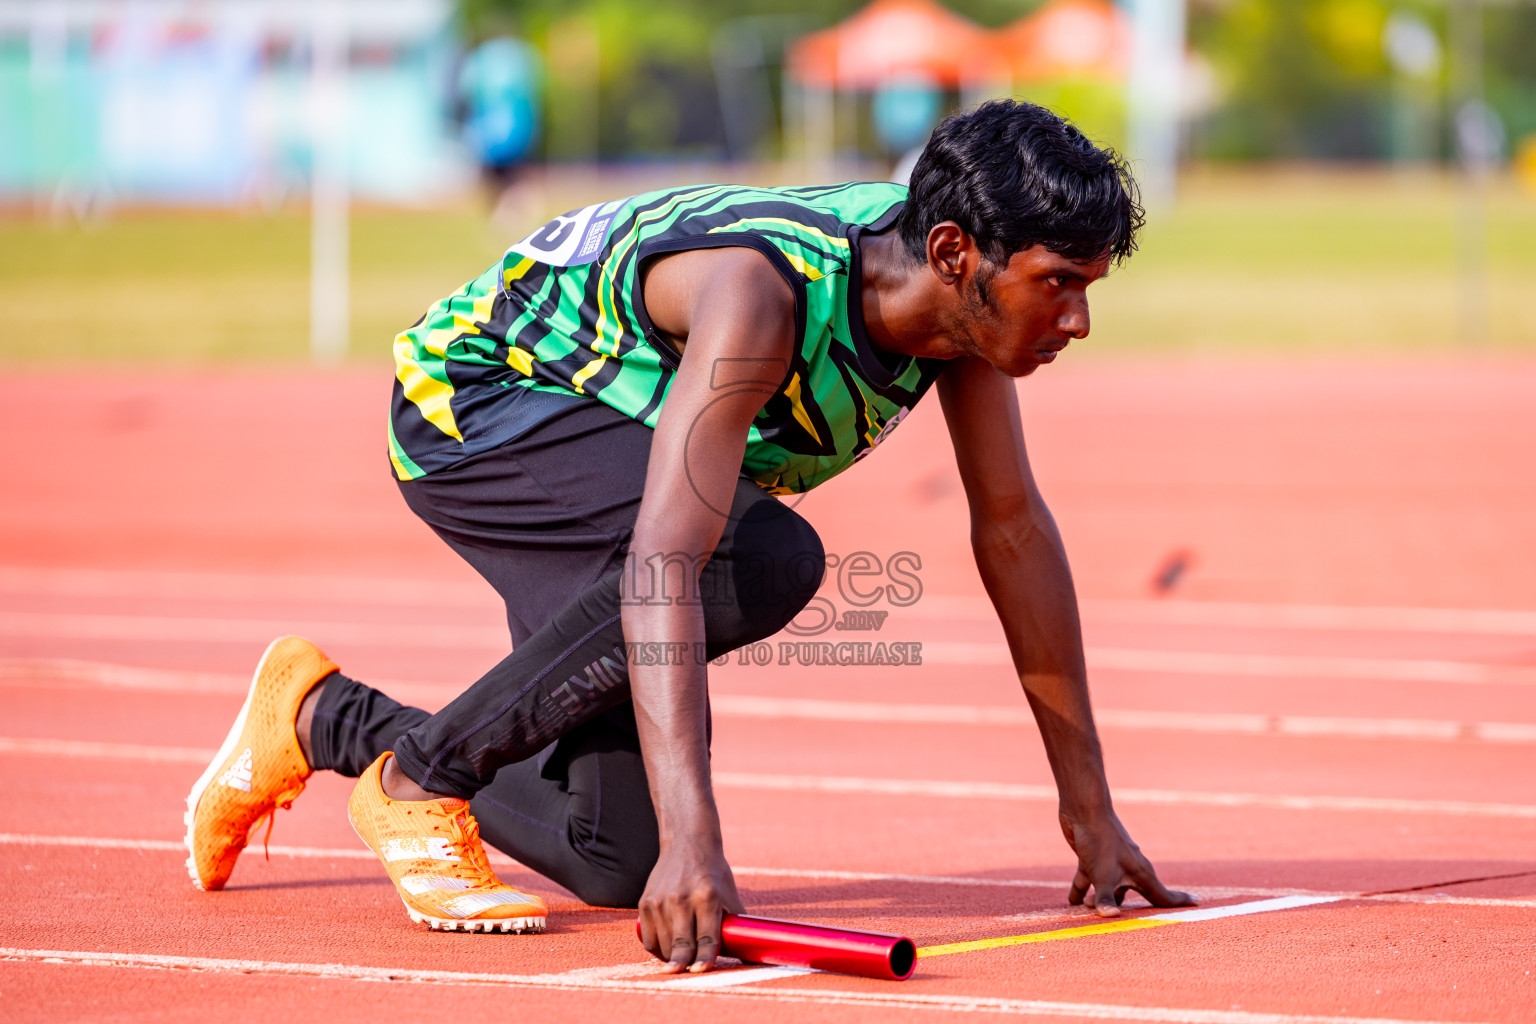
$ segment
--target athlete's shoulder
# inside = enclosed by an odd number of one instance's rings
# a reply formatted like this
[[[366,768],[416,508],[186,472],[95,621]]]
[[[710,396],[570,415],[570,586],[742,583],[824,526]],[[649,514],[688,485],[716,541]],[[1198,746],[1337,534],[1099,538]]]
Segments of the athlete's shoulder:
[[[755,186],[731,184],[696,185],[645,193],[625,200],[623,216],[652,221],[663,219],[713,231],[750,226],[753,220],[768,222],[775,218],[792,223],[803,223],[824,230],[840,225],[868,225],[906,201],[907,187],[886,182],[845,182],[818,186]]]
[[[534,263],[556,268],[577,268],[638,253],[642,256],[663,246],[685,248],[701,237],[730,233],[751,234],[785,252],[791,262],[814,261],[823,275],[845,262],[849,230],[855,226],[870,226],[887,218],[907,197],[905,186],[881,182],[848,182],[831,185],[792,187],[764,187],[727,184],[703,184],[664,189],[597,203],[557,216],[509,247],[503,266],[508,281],[524,274]]]
[[[873,182],[853,181],[830,185],[791,187],[773,190],[791,200],[832,214],[849,224],[868,225],[907,200],[908,190],[906,186],[888,182]]]

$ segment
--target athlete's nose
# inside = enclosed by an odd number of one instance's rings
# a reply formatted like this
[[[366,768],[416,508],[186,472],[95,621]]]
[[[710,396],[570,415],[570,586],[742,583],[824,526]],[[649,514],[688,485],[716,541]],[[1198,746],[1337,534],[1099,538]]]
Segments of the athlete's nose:
[[[1059,332],[1075,340],[1082,339],[1090,333],[1090,316],[1088,302],[1084,299],[1077,302],[1072,302],[1059,318],[1056,325]]]

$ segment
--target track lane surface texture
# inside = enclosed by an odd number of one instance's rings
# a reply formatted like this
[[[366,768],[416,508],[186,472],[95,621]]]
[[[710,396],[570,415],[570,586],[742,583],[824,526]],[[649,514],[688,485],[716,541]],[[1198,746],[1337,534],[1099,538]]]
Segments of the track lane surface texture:
[[[344,823],[345,780],[322,776],[278,823],[273,845],[311,850],[305,857],[247,855],[226,893],[193,892],[175,851],[181,799],[199,767],[172,759],[1,751],[0,831],[141,841],[145,848],[3,843],[7,898],[0,947],[25,953],[0,963],[0,983],[21,1016],[86,1019],[228,1013],[257,1004],[300,1020],[485,1010],[488,999],[550,1016],[669,1018],[682,1008],[732,1019],[924,1019],[959,1010],[1064,1020],[1131,1019],[1257,1024],[1250,1016],[1522,1022],[1532,1006],[1536,820],[1404,812],[1124,803],[1120,813],[1168,881],[1206,893],[1209,907],[1290,891],[1360,894],[1403,888],[1466,902],[1339,901],[1278,912],[930,958],[900,987],[814,974],[709,990],[655,990],[625,913],[592,909],[513,864],[505,876],[551,898],[554,928],[544,937],[441,936],[412,926]],[[1110,712],[1536,724],[1536,590],[1530,461],[1536,435],[1522,402],[1536,384],[1531,364],[1391,363],[1074,368],[1022,384],[1032,458],[1074,558],[1098,706]],[[261,643],[252,625],[337,626],[317,639],[351,672],[434,707],[496,659],[502,624],[493,595],[405,510],[388,478],[377,428],[383,394],[375,372],[313,377],[273,370],[255,374],[13,375],[0,421],[19,438],[0,515],[0,690],[8,739],[203,749],[218,744]],[[716,771],[732,775],[1050,784],[1039,741],[1025,723],[871,721],[730,711],[730,696],[863,706],[1022,707],[969,560],[964,509],[936,407],[919,409],[876,458],[799,503],[835,555],[916,553],[923,595],[879,624],[799,640],[921,641],[937,653],[919,668],[731,664],[717,673]],[[1071,866],[1049,801],[722,786],[729,849],[755,912],[910,933],[922,946],[1060,929],[1097,920],[1063,904]],[[1109,713],[1102,732],[1117,789],[1536,805],[1536,745],[1476,738],[1272,734],[1118,725]],[[1194,554],[1167,600],[1149,594],[1152,572],[1179,548]],[[834,576],[824,593],[839,615],[853,607]],[[363,983],[379,967],[403,972],[395,984]],[[343,964],[337,977],[302,966]]]

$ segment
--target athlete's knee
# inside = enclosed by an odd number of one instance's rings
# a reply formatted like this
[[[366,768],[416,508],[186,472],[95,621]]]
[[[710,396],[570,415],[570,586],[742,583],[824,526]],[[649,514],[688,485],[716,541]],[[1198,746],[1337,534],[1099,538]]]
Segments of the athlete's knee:
[[[826,556],[823,543],[812,525],[793,511],[786,511],[781,528],[783,534],[781,551],[790,552],[782,557],[778,585],[782,597],[767,609],[772,627],[765,636],[779,631],[804,609],[822,585],[826,571]]]
[[[796,513],[772,501],[773,514],[737,523],[729,557],[722,560],[713,579],[700,582],[716,584],[705,598],[726,606],[712,615],[706,608],[706,621],[718,628],[709,634],[713,645],[717,640],[732,648],[759,641],[780,631],[795,618],[817,592],[825,575],[825,551],[815,529]]]

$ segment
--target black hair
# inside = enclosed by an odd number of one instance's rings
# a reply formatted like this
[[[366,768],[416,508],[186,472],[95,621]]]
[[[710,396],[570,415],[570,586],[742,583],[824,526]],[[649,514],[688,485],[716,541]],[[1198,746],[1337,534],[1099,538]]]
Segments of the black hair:
[[[1116,264],[1132,254],[1144,217],[1135,181],[1123,159],[1111,149],[1098,147],[1070,122],[1037,104],[994,99],[972,111],[948,117],[936,127],[911,173],[909,197],[897,224],[905,249],[915,260],[926,261],[927,235],[936,224],[952,220],[973,236],[987,261],[1001,267],[1015,253],[1038,244],[1071,260],[1089,262],[1108,255]]]

